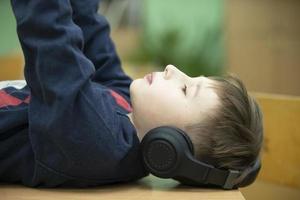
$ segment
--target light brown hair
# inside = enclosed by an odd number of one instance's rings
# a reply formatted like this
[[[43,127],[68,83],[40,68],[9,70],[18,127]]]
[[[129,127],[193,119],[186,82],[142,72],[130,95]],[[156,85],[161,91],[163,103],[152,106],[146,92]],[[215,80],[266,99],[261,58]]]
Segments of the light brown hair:
[[[251,166],[259,156],[263,142],[263,116],[260,107],[254,98],[250,96],[241,80],[232,74],[227,74],[223,76],[210,76],[209,79],[213,80],[213,84],[208,87],[213,88],[219,98],[219,104],[214,110],[210,110],[202,121],[196,124],[187,125],[185,128],[193,143],[195,152],[195,157],[199,160],[214,165],[215,167],[227,169],[239,170],[244,171],[238,181],[247,175]]]

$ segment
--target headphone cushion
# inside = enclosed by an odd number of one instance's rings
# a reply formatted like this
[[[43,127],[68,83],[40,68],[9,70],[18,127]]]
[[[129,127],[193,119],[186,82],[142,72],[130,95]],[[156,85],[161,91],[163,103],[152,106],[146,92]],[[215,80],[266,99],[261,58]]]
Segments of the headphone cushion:
[[[171,169],[176,163],[176,151],[172,145],[166,141],[154,140],[149,145],[146,152],[145,156],[151,166],[156,169],[161,171],[165,171]]]
[[[184,155],[183,155],[187,150],[192,153],[193,148],[190,143],[189,139],[186,139],[188,136],[183,133],[183,131],[175,127],[167,126],[161,126],[150,130],[144,137],[141,142],[141,148],[145,165],[148,170],[155,175],[158,176],[167,178],[173,176],[181,161]]]

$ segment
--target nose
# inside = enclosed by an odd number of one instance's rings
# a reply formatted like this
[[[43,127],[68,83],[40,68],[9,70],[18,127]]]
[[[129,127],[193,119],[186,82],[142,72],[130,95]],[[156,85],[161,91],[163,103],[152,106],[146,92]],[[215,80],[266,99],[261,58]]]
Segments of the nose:
[[[167,65],[165,68],[164,72],[165,74],[165,78],[168,79],[172,76],[173,76],[174,72],[176,69],[175,70],[176,67],[172,65]]]
[[[177,78],[187,78],[187,75],[182,72],[177,68],[173,65],[167,65],[165,68],[164,73],[165,79],[175,78],[173,77],[177,76]]]

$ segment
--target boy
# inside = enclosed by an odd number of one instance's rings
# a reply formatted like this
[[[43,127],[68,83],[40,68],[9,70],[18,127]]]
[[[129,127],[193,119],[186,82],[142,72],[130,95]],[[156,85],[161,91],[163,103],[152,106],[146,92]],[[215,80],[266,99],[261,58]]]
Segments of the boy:
[[[31,187],[45,187],[68,186],[82,187],[135,180],[148,175],[142,164],[138,143],[149,129],[162,125],[174,125],[187,131],[195,146],[197,158],[213,163],[217,166],[248,170],[247,166],[254,162],[260,150],[262,132],[253,132],[255,128],[259,129],[261,124],[257,123],[252,131],[248,123],[259,122],[260,118],[243,119],[259,110],[253,100],[248,97],[242,87],[229,79],[199,77],[193,78],[187,76],[172,65],[168,65],[164,72],[158,72],[133,81],[122,71],[119,60],[109,36],[109,27],[104,18],[97,15],[98,0],[80,1],[70,0],[32,0],[20,1],[12,0],[13,11],[16,17],[18,34],[25,58],[25,77],[28,84],[20,89],[13,87],[5,87],[0,90],[0,180],[7,182],[18,182]],[[245,124],[244,132],[231,131],[231,137],[221,136],[221,131],[231,130],[231,119],[241,113],[245,115],[236,119],[236,124]],[[247,106],[234,107],[229,103],[235,96]],[[223,88],[229,88],[232,97],[222,99],[222,95],[229,97]],[[226,118],[228,113],[233,114],[232,118]],[[217,123],[221,119],[228,124]],[[210,136],[212,130],[217,132]],[[212,123],[217,126],[213,129]]]

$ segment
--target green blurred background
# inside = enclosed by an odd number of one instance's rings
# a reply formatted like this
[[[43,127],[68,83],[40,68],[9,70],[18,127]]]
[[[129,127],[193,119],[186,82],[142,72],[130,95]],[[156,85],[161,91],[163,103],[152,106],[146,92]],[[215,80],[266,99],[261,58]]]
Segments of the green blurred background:
[[[142,32],[141,49],[148,61],[153,61],[158,64],[164,66],[171,63],[181,68],[187,73],[196,76],[200,74],[209,75],[214,75],[221,74],[224,66],[224,58],[223,31],[222,27],[223,23],[223,1],[219,0],[202,1],[196,0],[183,1],[165,0],[147,0],[144,5],[144,12],[142,27]]]
[[[1,0],[0,3],[0,24],[1,26],[0,31],[1,35],[0,40],[0,56],[3,56],[15,51],[19,51],[19,44],[15,28],[16,24],[15,21],[10,5],[10,1],[8,0]]]
[[[107,14],[113,28],[129,28],[141,30],[140,35],[136,48],[132,49],[130,54],[121,59],[130,62],[134,65],[141,65],[144,63],[148,63],[154,66],[160,66],[160,71],[163,66],[171,63],[175,65],[186,73],[192,76],[205,75],[217,75],[222,73],[224,65],[224,52],[222,22],[223,16],[223,1],[219,0],[214,0],[206,1],[196,0],[180,1],[166,0],[162,1],[158,0],[148,0],[143,2],[140,8],[140,12],[136,13],[136,17],[140,19],[140,23],[131,25],[128,17],[124,17],[123,21],[117,20],[119,14],[110,10],[115,9],[124,10],[123,15],[126,15],[125,7],[131,6],[127,4],[122,6],[122,2],[110,4],[113,1],[104,1],[106,9],[102,11]],[[2,28],[0,40],[0,56],[8,54],[12,52],[20,51],[20,49],[15,29],[15,21],[12,14],[9,1],[4,0],[0,2],[0,23]]]

